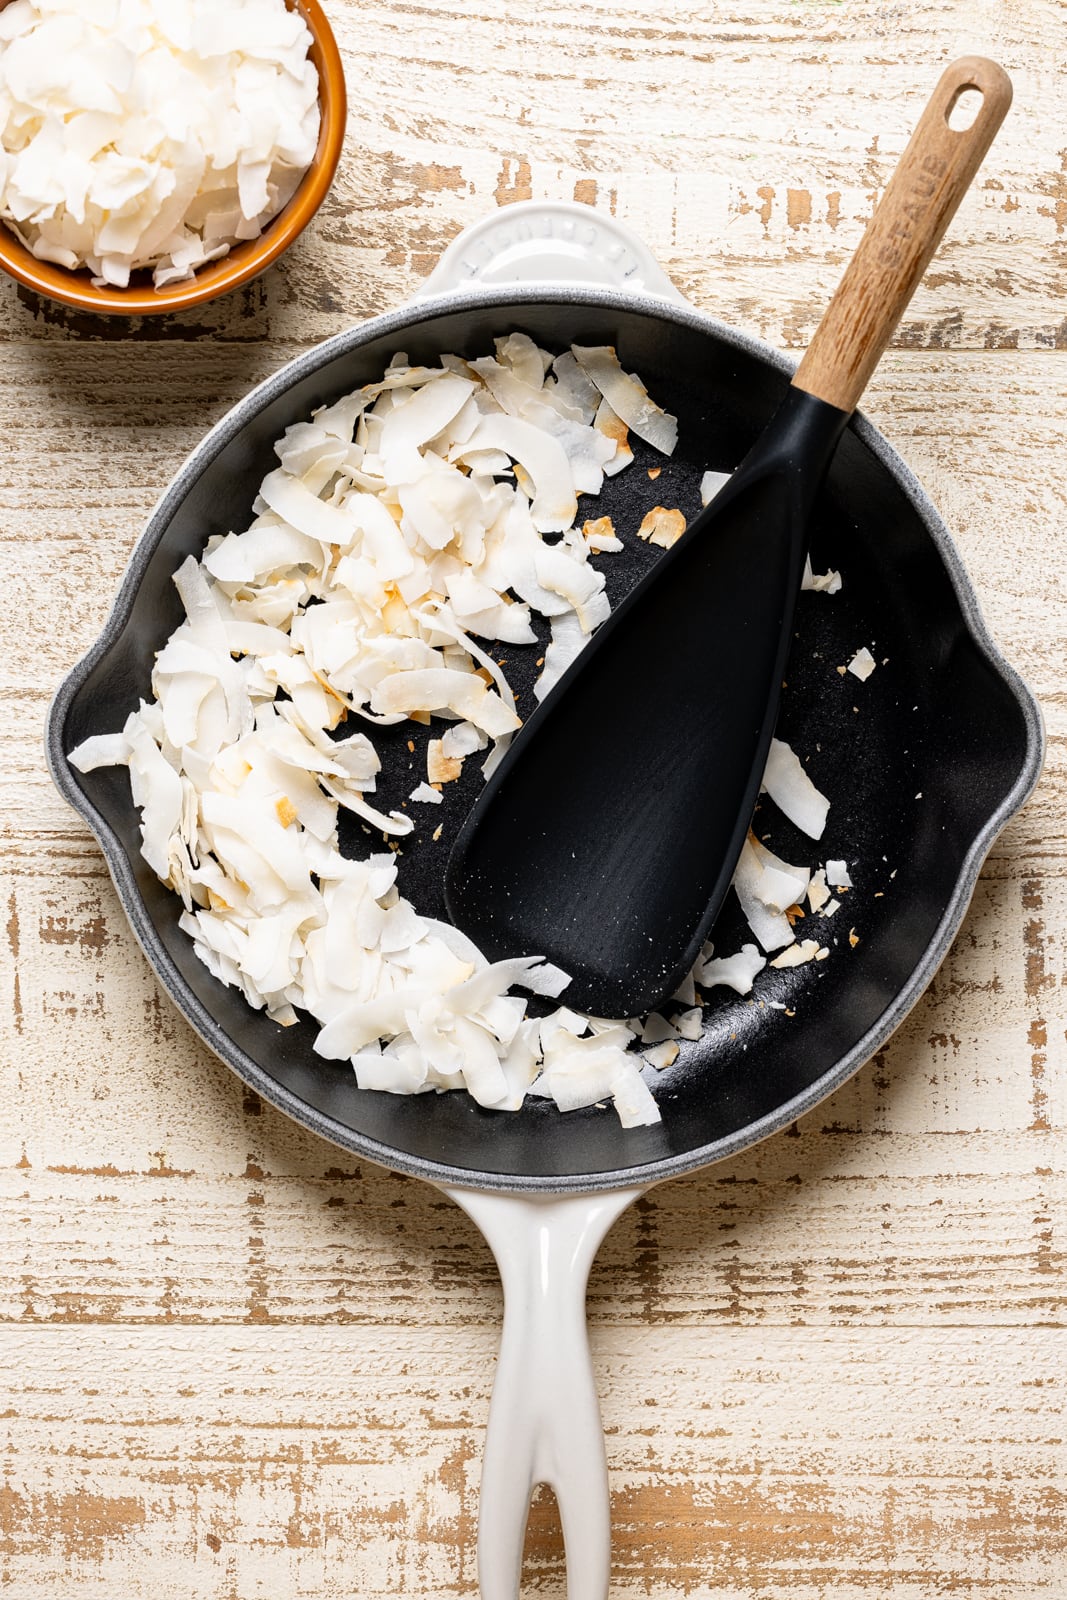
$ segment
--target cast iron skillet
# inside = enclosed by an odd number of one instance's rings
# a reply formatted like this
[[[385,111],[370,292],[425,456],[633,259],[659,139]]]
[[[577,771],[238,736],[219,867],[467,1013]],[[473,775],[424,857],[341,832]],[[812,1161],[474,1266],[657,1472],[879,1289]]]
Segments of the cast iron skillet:
[[[636,240],[583,207],[519,205],[460,239],[441,265],[447,292],[359,326],[290,363],[235,407],[191,456],[150,517],[101,638],[60,687],[48,721],[48,751],[55,782],[97,835],[134,932],[166,990],[201,1037],[256,1091],[302,1123],[362,1157],[449,1187],[487,1232],[516,1299],[567,1303],[548,1325],[572,1322],[600,1236],[638,1188],[729,1155],[788,1124],[837,1087],[883,1043],[926,987],[960,925],[983,860],[999,830],[1030,794],[1040,770],[1043,734],[1034,698],[992,645],[950,536],[910,472],[871,425],[857,415],[840,445],[813,529],[812,566],[842,570],[840,594],[802,594],[779,726],[832,802],[827,832],[817,849],[765,802],[755,827],[786,860],[846,859],[855,884],[828,929],[832,955],[822,962],[760,975],[757,1004],[717,989],[705,1009],[703,1033],[655,1083],[662,1124],[624,1131],[610,1111],[559,1112],[534,1098],[515,1116],[483,1111],[466,1095],[400,1097],[358,1090],[349,1071],[312,1053],[313,1024],[280,1029],[209,975],[177,926],[180,904],[140,858],[137,815],[121,768],[78,774],[65,757],[87,735],[116,730],[148,688],[153,657],[181,617],[172,572],[212,534],[242,527],[286,425],[376,376],[399,348],[415,361],[492,352],[492,337],[518,328],[557,352],[572,342],[609,343],[681,422],[678,452],[668,463],[648,452],[608,485],[590,515],[610,514],[628,549],[599,559],[617,599],[656,556],[632,536],[645,511],[657,504],[694,512],[703,471],[735,467],[785,391],[790,367],[781,356],[679,301]],[[531,1331],[509,1311],[483,1476],[481,1570],[485,1600],[514,1595],[530,1483],[552,1480],[561,1503],[573,1597],[592,1600],[607,1589],[607,1527],[596,1404],[580,1329],[546,1370]],[[403,854],[400,884],[423,910],[439,912],[446,852],[481,780],[473,763]],[[521,1233],[536,1250],[584,1240],[561,1280],[537,1286],[523,1275]],[[554,1454],[550,1400],[529,1415],[530,1363],[542,1362],[542,1387],[556,1397],[568,1448]],[[508,678],[527,694],[541,650],[508,648]],[[724,954],[751,937],[729,904],[714,933]],[[866,684],[840,670],[866,644],[880,664]],[[587,280],[519,287],[505,280],[532,274]],[[419,774],[377,797],[388,807],[411,789]],[[653,787],[670,783],[669,769],[642,775]],[[594,1191],[570,1206],[549,1196]],[[495,1205],[484,1190],[524,1195]],[[374,848],[355,834],[348,846]]]

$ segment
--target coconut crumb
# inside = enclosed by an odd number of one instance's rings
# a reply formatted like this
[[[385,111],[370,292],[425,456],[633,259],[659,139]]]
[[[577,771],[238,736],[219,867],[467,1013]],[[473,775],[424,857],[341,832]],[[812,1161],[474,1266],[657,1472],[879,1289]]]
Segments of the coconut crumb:
[[[283,795],[275,801],[275,811],[279,822],[283,828],[287,828],[298,819],[298,811],[289,798]]]

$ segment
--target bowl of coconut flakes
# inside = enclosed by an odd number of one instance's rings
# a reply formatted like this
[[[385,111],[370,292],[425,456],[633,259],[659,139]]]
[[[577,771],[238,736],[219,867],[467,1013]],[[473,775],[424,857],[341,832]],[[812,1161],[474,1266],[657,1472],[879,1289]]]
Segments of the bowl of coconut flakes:
[[[318,0],[12,0],[0,5],[0,265],[21,284],[84,311],[139,315],[184,309],[221,295],[257,276],[283,253],[313,217],[332,183],[345,131],[346,95],[339,50]]]

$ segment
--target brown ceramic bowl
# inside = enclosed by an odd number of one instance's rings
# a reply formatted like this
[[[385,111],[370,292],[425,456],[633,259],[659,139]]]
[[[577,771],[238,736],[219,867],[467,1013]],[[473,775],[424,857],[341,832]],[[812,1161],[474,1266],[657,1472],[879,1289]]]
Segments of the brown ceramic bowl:
[[[314,39],[309,53],[319,73],[320,133],[314,158],[291,200],[256,239],[235,245],[226,256],[200,269],[192,279],[156,291],[143,273],[129,288],[94,287],[89,269],[71,270],[37,259],[1,221],[0,226],[0,267],[31,290],[82,310],[104,314],[139,315],[183,310],[220,296],[259,275],[286,250],[314,215],[329,190],[341,152],[346,124],[346,90],[338,46],[319,0],[285,0],[289,8],[302,14]],[[1,11],[8,0],[0,0]]]

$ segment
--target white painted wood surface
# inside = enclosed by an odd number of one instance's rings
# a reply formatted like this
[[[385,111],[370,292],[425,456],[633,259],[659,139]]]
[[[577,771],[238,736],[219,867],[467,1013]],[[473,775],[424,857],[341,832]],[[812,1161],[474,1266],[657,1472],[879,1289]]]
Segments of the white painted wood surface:
[[[785,347],[801,348],[942,63],[964,48],[997,54],[1015,78],[1016,106],[868,398],[867,409],[916,470],[957,536],[995,635],[1041,696],[1050,732],[1048,767],[1035,799],[996,845],[961,936],[926,998],[878,1060],[794,1130],[743,1157],[658,1190],[618,1225],[594,1272],[590,1301],[612,1471],[618,1600],[819,1600],[1067,1597],[1064,1218],[1067,1195],[1067,933],[1065,426],[1067,422],[1067,8],[1056,0],[754,4],[742,14],[685,5],[515,4],[330,0],[353,95],[348,148],[327,207],[281,268],[230,300],[159,326],[93,323],[0,284],[0,579],[3,898],[0,1153],[0,1591],[19,1600],[251,1600],[256,1597],[473,1596],[477,1463],[500,1302],[487,1250],[462,1215],[425,1187],[354,1163],[259,1104],[199,1045],[161,996],[129,934],[91,837],[49,786],[40,746],[49,693],[97,632],[132,544],[157,493],[209,423],[295,350],[404,299],[462,224],[518,197],[576,197],[628,220],[696,303]],[[562,1597],[562,1556],[551,1506],[536,1505],[529,1538],[529,1592]]]

